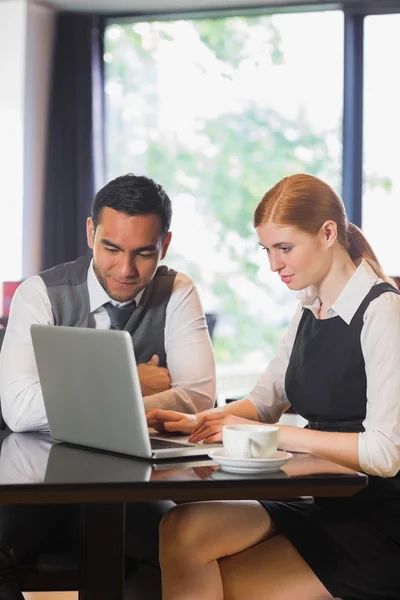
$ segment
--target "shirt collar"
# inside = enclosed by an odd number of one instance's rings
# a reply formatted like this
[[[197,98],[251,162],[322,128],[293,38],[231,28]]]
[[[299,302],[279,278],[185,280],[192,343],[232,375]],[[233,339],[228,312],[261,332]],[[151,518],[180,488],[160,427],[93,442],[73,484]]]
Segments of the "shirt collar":
[[[374,271],[366,261],[362,260],[360,264],[333,305],[327,311],[330,317],[338,315],[349,325],[358,308],[363,300],[370,290],[377,282],[381,281]],[[299,292],[297,296],[304,308],[309,308],[317,317],[321,303],[314,287],[311,286]]]
[[[93,267],[93,259],[92,259],[89,266],[87,278],[87,282],[90,305],[90,312],[92,313],[108,302],[110,302],[116,306],[123,306],[128,304],[131,302],[119,303],[112,299],[103,288],[98,280]],[[145,290],[141,290],[135,297],[136,305],[138,306],[141,298]]]

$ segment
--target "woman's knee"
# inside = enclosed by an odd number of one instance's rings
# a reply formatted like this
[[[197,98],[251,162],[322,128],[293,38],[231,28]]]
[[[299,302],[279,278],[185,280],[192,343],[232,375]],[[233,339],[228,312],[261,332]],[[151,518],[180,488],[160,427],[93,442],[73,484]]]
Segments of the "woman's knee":
[[[200,545],[207,529],[207,525],[204,521],[204,516],[201,507],[201,503],[191,503],[176,506],[169,511],[163,518],[160,525],[160,545],[161,553],[174,554],[178,553],[183,555],[190,550],[190,555],[192,559],[195,553],[201,549]]]

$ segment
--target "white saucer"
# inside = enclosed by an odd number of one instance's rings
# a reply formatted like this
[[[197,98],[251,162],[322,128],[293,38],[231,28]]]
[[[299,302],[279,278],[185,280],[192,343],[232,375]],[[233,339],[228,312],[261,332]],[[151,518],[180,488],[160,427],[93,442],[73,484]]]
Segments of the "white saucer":
[[[261,458],[257,459],[253,458],[238,458],[230,456],[223,448],[212,450],[208,455],[211,458],[221,466],[221,468],[227,472],[239,474],[255,474],[263,472],[273,472],[279,470],[287,461],[293,457],[291,453],[284,451],[278,451],[274,453],[274,455],[268,458]]]

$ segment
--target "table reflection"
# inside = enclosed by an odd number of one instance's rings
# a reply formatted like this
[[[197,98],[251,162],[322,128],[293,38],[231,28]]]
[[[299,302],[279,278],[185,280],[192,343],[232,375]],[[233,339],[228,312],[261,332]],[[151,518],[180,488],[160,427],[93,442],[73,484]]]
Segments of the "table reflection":
[[[10,433],[2,442],[0,456],[0,484],[16,484],[39,483],[44,481],[45,474],[50,451],[54,443],[49,434],[50,433]]]
[[[232,474],[225,472],[212,460],[204,457],[165,460],[155,463],[140,459],[71,445],[54,441],[48,433],[11,433],[3,441],[0,457],[0,485],[41,483],[58,485],[73,484],[104,484],[133,483],[165,481],[177,482],[224,481],[248,482],[258,480],[274,482],[301,479],[305,480],[327,478],[331,481],[347,475],[354,477],[356,473],[349,469],[307,454],[297,454],[276,472],[270,472],[251,474]]]
[[[0,456],[0,484],[11,484],[46,483],[48,484],[91,483],[145,482],[152,480],[174,479],[179,480],[206,479],[205,472],[196,469],[208,465],[212,465],[209,474],[218,467],[209,459],[183,459],[154,464],[148,461],[102,451],[74,446],[52,440],[48,433],[11,433],[3,441]]]

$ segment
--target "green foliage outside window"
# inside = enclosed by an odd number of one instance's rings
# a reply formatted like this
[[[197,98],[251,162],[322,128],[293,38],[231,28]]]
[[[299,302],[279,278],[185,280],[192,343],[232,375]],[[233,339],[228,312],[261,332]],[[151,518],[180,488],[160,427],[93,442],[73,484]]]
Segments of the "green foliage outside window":
[[[106,37],[106,68],[108,103],[108,166],[110,178],[129,171],[147,174],[163,185],[172,199],[180,195],[194,198],[196,212],[217,229],[218,241],[214,249],[216,254],[223,253],[230,267],[221,273],[211,264],[204,265],[201,260],[170,250],[168,264],[187,272],[201,288],[207,287],[219,314],[214,343],[217,359],[222,362],[239,362],[261,349],[266,357],[272,354],[292,312],[293,298],[281,283],[274,287],[259,278],[260,264],[257,240],[251,221],[255,207],[265,191],[287,174],[305,172],[330,179],[332,183],[339,183],[338,157],[332,155],[328,138],[339,137],[339,121],[335,131],[322,131],[313,125],[301,107],[293,117],[280,113],[279,107],[269,105],[261,95],[255,96],[240,89],[240,79],[251,73],[267,86],[271,66],[277,68],[285,64],[281,34],[272,16],[110,25]],[[160,66],[163,56],[175,47],[184,48],[183,39],[191,39],[187,52],[193,52],[192,72],[205,84],[199,93],[209,107],[215,102],[215,113],[198,110],[186,132],[169,126],[163,118],[160,79],[167,76]],[[260,294],[267,299],[273,297],[281,312],[280,319],[274,318],[273,309],[260,310]],[[186,94],[185,86],[191,85],[183,73],[181,81],[173,77],[171,94]],[[235,98],[221,107],[220,95],[224,85],[236,90]],[[243,276],[252,290],[249,298],[243,298],[243,280]],[[268,269],[266,255],[261,269]],[[196,222],[191,221],[186,227],[196,228]],[[177,58],[175,69],[181,64]],[[289,307],[285,314],[281,307]]]

